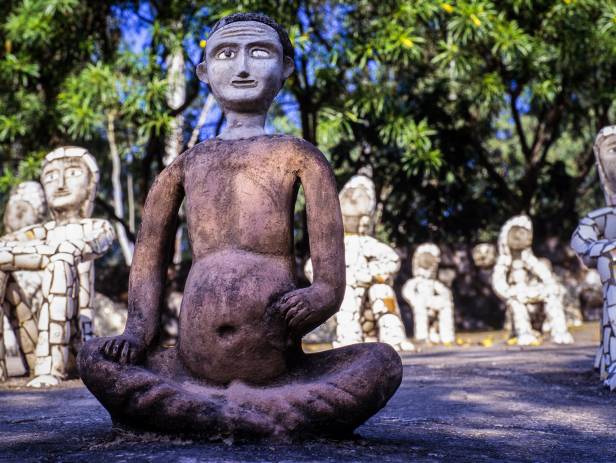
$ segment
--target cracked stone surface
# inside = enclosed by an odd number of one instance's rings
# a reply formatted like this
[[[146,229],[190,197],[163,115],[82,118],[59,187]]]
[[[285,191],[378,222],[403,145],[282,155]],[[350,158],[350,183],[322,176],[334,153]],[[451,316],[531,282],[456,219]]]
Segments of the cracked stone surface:
[[[341,462],[373,461],[386,462],[408,461],[515,462],[610,462],[616,460],[616,395],[598,385],[596,374],[591,368],[599,328],[594,324],[585,328],[586,334],[576,332],[576,338],[585,341],[571,346],[546,345],[533,348],[509,347],[502,343],[489,348],[429,348],[418,354],[403,354],[404,378],[399,391],[382,411],[357,430],[356,439],[341,441],[321,440],[298,444],[252,444],[210,443],[152,435],[137,435],[112,431],[110,419],[103,408],[78,381],[69,381],[59,389],[34,391],[23,388],[24,380],[12,378],[0,391],[0,462],[108,462],[112,461],[169,462],[247,461],[252,462],[322,461]]]

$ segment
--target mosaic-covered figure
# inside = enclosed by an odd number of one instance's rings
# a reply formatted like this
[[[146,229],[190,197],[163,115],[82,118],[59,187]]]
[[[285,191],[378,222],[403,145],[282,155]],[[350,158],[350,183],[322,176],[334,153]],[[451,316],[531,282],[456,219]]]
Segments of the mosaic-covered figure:
[[[532,327],[533,319],[546,317],[542,327],[542,332],[549,332],[554,343],[567,344],[574,342],[568,330],[563,305],[561,289],[549,268],[533,254],[532,247],[533,230],[530,218],[524,214],[510,218],[502,227],[498,239],[498,257],[493,271],[492,282],[495,293],[504,301],[512,317],[513,330],[519,345],[528,345],[539,342],[538,334]]]
[[[394,249],[371,236],[376,200],[374,182],[366,175],[361,173],[352,177],[344,186],[339,194],[345,235],[346,288],[341,307],[336,316],[336,331],[333,346],[338,347],[368,341],[379,341],[391,344],[396,350],[407,351],[414,350],[414,346],[407,339],[401,318],[393,285],[393,280],[400,268],[400,258]],[[311,260],[307,262],[306,275],[311,279],[312,269]]]
[[[438,247],[430,242],[419,245],[413,255],[412,262],[413,277],[406,282],[401,290],[404,298],[411,307],[413,311],[415,339],[419,341],[429,341],[433,343],[453,343],[455,339],[454,312],[452,292],[447,286],[437,279],[441,253]]]
[[[31,311],[31,318],[23,326],[30,340],[35,344],[34,377],[27,385],[35,387],[56,385],[69,374],[74,364],[75,351],[82,341],[92,337],[93,271],[92,261],[103,254],[110,246],[114,238],[112,227],[105,219],[90,219],[100,172],[94,159],[84,148],[64,147],[53,151],[45,157],[42,169],[41,180],[53,221],[24,228],[4,236],[0,242],[0,270],[4,272],[25,271],[41,271],[41,289],[43,300],[38,314]],[[24,289],[8,284],[5,299],[17,313],[17,319],[22,319],[21,312],[28,308],[23,305]]]
[[[41,291],[42,277],[41,271],[17,271],[9,273],[0,272],[0,309],[9,323],[17,337],[17,345],[10,345],[9,349],[12,355],[23,355],[30,370],[34,369],[36,340],[35,329],[35,317],[40,309],[43,300]],[[28,181],[19,184],[11,190],[5,209],[3,220],[5,233],[11,233],[28,226],[41,223],[47,218],[47,207],[43,188],[38,182]],[[0,379],[7,374],[4,370],[4,361],[8,352],[4,351],[7,339],[3,337],[4,322],[0,328]]]
[[[601,343],[596,353],[594,366],[600,370],[600,377],[611,390],[616,389],[616,228],[616,126],[608,126],[599,131],[593,147],[598,171],[607,206],[589,213],[580,222],[573,234],[571,241],[571,246],[580,257],[586,266],[590,268],[596,268],[600,276],[603,289],[603,305],[601,335]]]
[[[303,353],[300,339],[337,312],[345,289],[343,225],[333,172],[324,155],[306,141],[286,135],[270,135],[265,132],[266,115],[271,103],[294,68],[294,50],[286,32],[270,18],[260,14],[244,13],[225,17],[212,27],[205,51],[205,61],[196,68],[200,79],[207,83],[227,118],[225,128],[217,138],[204,141],[183,153],[159,174],[147,196],[130,273],[127,326],[122,336],[89,340],[78,355],[79,373],[86,386],[109,411],[115,424],[158,431],[199,433],[202,437],[287,437],[348,433],[383,407],[402,381],[401,360],[393,348],[383,343],[359,344],[312,354]],[[159,346],[161,304],[164,297],[166,270],[174,238],[178,210],[184,198],[193,259],[182,297],[177,346]],[[310,249],[315,276],[311,286],[299,288],[293,242],[293,211],[300,184],[305,196]]]

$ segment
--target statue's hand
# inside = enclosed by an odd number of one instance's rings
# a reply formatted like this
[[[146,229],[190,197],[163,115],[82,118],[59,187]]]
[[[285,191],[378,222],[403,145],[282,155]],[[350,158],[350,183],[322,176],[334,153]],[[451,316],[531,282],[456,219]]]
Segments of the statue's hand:
[[[132,335],[126,333],[112,338],[104,342],[102,348],[103,355],[110,360],[124,365],[129,364],[136,364],[143,358],[146,348],[145,344]]]
[[[281,314],[285,319],[288,329],[293,336],[301,337],[321,322],[322,316],[319,309],[314,306],[310,288],[303,288],[291,291],[285,294],[277,301],[276,305]]]

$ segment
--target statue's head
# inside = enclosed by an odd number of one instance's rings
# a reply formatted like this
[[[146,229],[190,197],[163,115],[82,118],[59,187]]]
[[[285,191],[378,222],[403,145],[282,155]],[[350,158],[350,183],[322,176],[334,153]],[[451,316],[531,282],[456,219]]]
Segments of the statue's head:
[[[496,259],[496,249],[494,245],[490,243],[480,243],[473,248],[472,252],[472,256],[474,264],[479,268],[489,268],[495,265]]]
[[[291,75],[294,69],[294,50],[286,31],[270,17],[257,13],[237,13],[221,19],[212,28],[205,50],[205,60],[197,66],[197,73],[200,79],[209,85],[214,96],[223,109],[246,113],[266,112],[286,79]]]
[[[99,178],[99,170],[94,157],[85,148],[75,147],[61,147],[49,153],[45,156],[42,170],[41,179],[48,205],[54,217],[64,216],[86,218],[91,217]]]
[[[352,177],[343,187],[339,194],[342,215],[343,219],[345,233],[367,235],[372,234],[374,212],[376,207],[376,196],[374,182],[366,175],[360,174]]]
[[[605,196],[606,202],[608,206],[616,206],[616,126],[608,126],[603,128],[598,133],[593,148],[602,188]]]
[[[27,181],[19,184],[12,189],[6,206],[3,220],[5,231],[9,233],[31,225],[41,223],[45,218],[47,214],[47,208],[44,191],[40,183],[33,181]]]
[[[500,232],[498,242],[498,247],[499,255],[506,255],[510,256],[513,252],[519,252],[531,250],[533,235],[532,223],[530,219],[527,215],[519,215],[511,218],[503,225]]]
[[[434,243],[423,243],[417,247],[412,259],[412,268],[413,276],[420,276],[433,279],[437,277],[441,254],[440,249]]]

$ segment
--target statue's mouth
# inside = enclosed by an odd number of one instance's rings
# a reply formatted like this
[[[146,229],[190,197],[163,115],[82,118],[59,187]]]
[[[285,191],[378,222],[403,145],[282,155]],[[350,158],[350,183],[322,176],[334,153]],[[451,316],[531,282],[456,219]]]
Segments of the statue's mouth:
[[[231,82],[232,86],[236,87],[237,88],[253,88],[257,86],[257,81],[255,80],[249,79],[251,80],[234,80]]]
[[[68,190],[59,190],[55,192],[54,197],[61,197],[68,196],[70,195],[70,191]]]

